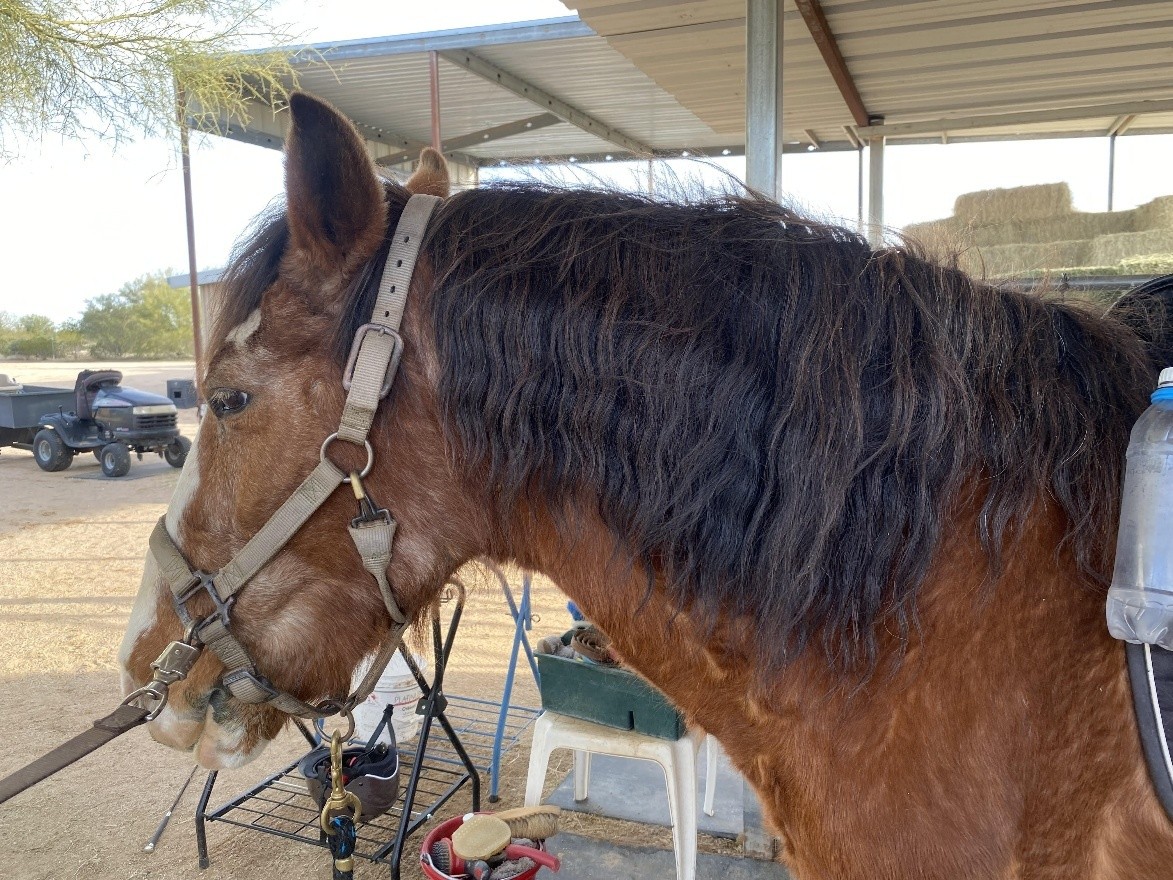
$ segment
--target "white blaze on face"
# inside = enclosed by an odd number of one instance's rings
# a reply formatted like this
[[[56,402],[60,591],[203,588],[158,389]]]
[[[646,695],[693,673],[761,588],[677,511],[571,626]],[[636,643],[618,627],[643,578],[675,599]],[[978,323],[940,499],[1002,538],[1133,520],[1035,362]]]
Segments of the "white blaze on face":
[[[126,632],[118,656],[119,662],[125,669],[134,646],[142,632],[149,628],[156,621],[156,600],[162,585],[158,565],[149,550],[145,560],[143,576],[133,605]],[[178,524],[187,505],[196,492],[199,482],[198,451],[195,439],[188,454],[166,515],[166,527],[173,540],[178,541]],[[131,685],[128,674],[123,672],[123,686],[126,693]]]
[[[229,332],[225,339],[226,343],[233,343],[243,348],[250,337],[256,332],[260,325],[261,321],[261,314],[260,309],[255,309],[242,323]]]

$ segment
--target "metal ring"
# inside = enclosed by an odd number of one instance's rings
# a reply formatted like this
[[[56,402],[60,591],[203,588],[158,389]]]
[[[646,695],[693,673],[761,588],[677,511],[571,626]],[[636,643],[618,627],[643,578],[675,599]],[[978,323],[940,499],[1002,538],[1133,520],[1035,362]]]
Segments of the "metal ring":
[[[356,728],[355,721],[352,711],[346,708],[344,704],[336,700],[327,698],[321,701],[314,707],[316,711],[323,713],[323,722],[326,717],[341,714],[346,718],[348,726],[341,738],[345,741],[351,740]],[[325,735],[325,727],[324,722],[322,728],[323,739],[328,739]]]
[[[360,472],[360,477],[365,478],[369,473],[373,466],[374,454],[373,449],[369,440],[364,439],[363,443],[367,456],[367,461],[365,466]],[[327,448],[331,442],[339,438],[338,432],[334,432],[325,439],[321,447],[320,454],[321,459],[325,461],[329,461],[326,455]],[[345,475],[339,482],[346,483],[350,481],[349,475]],[[333,465],[333,461],[329,462]]]

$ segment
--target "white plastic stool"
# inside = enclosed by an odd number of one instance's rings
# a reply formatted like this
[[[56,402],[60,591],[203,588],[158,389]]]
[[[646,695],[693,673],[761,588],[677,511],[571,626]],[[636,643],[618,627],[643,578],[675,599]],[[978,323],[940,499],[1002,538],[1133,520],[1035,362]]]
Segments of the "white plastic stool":
[[[596,753],[655,761],[662,767],[666,781],[678,880],[694,880],[696,867],[697,805],[697,758],[702,740],[706,741],[707,764],[704,809],[707,815],[713,815],[713,802],[715,795],[716,765],[713,740],[698,729],[690,729],[683,738],[675,741],[609,727],[556,713],[544,712],[535,720],[525,799],[525,806],[534,806],[540,803],[549,757],[552,751],[559,748],[574,749],[574,799],[580,801],[588,797],[591,753]]]

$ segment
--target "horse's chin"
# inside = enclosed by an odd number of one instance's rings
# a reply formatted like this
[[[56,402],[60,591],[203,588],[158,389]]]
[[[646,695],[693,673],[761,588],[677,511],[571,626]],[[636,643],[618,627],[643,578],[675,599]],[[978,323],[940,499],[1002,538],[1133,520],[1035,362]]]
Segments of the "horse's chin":
[[[234,718],[215,720],[212,706],[208,705],[202,713],[195,710],[181,713],[169,704],[159,716],[147,725],[151,737],[157,742],[180,751],[191,753],[197,764],[208,770],[221,770],[239,767],[250,762],[264,750],[268,740],[259,735],[253,727]]]

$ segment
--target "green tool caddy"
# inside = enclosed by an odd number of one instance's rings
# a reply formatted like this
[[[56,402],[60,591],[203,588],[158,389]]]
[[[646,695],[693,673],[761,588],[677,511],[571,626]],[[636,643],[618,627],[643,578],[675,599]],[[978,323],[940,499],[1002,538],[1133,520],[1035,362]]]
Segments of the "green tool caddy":
[[[544,709],[619,729],[632,730],[662,739],[677,740],[686,734],[686,725],[683,717],[664,695],[632,672],[619,668],[602,666],[578,659],[572,659],[546,654],[538,654],[541,700]],[[563,635],[563,644],[569,644],[571,633]]]

